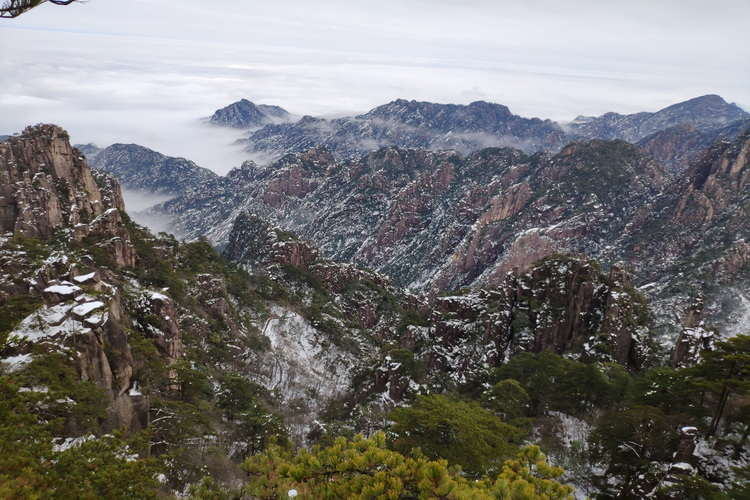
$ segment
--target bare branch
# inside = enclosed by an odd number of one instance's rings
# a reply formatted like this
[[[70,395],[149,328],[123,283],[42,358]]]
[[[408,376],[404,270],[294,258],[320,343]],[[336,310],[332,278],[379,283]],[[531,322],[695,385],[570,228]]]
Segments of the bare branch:
[[[68,5],[81,0],[0,0],[0,18],[13,18],[18,16],[29,10],[42,4],[42,3],[49,2],[56,5]]]

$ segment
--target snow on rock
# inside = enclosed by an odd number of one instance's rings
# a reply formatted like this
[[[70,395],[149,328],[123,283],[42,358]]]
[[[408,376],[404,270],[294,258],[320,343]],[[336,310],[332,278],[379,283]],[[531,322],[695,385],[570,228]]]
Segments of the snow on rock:
[[[8,357],[0,360],[0,365],[3,365],[6,372],[11,373],[21,370],[24,367],[31,362],[32,358],[31,354],[22,354],[14,356]]]
[[[298,313],[274,305],[271,309],[271,317],[264,326],[263,333],[271,342],[273,355],[278,363],[271,371],[270,384],[271,388],[280,390],[288,397],[300,396],[306,388],[312,388],[318,391],[321,396],[332,396],[346,386],[349,374],[347,368],[340,364],[342,354],[334,347],[322,345],[323,336]]]
[[[78,283],[85,283],[91,280],[95,277],[96,273],[97,272],[92,272],[84,275],[74,276],[73,280]]]
[[[150,296],[151,300],[168,301],[171,299],[167,296],[163,294],[156,292],[151,292]]]
[[[271,341],[271,348],[259,362],[263,367],[257,381],[270,390],[279,393],[283,405],[290,405],[290,413],[297,413],[297,418],[293,418],[290,424],[291,431],[298,439],[303,440],[311,425],[330,399],[338,395],[348,387],[351,375],[350,370],[355,364],[351,356],[332,345],[325,335],[317,330],[304,318],[295,312],[276,305],[270,307],[270,316],[263,328],[263,334]],[[303,409],[297,407],[302,400],[307,407]]]
[[[19,388],[19,392],[25,393],[29,392],[44,393],[48,393],[50,389],[46,386],[33,386],[31,387],[23,387]]]
[[[44,292],[51,293],[63,296],[71,296],[80,292],[81,288],[75,285],[71,284],[64,284],[60,285],[53,285],[48,287],[44,289]]]
[[[94,310],[102,308],[105,304],[100,301],[94,301],[81,304],[77,306],[72,309],[72,313],[77,316],[81,317],[85,317]]]
[[[557,418],[560,424],[560,429],[559,437],[566,447],[570,447],[575,442],[583,444],[587,443],[592,429],[591,425],[585,421],[576,417],[557,411],[550,411],[549,414]]]
[[[92,434],[85,436],[62,438],[55,438],[53,441],[53,451],[58,452],[62,452],[72,448],[77,447],[90,440],[95,439],[95,435]]]
[[[106,312],[94,314],[86,318],[85,322],[93,326],[100,326],[106,323],[109,315]]]
[[[128,395],[132,397],[142,396],[142,392],[139,390],[139,386],[138,381],[134,382],[132,387],[128,390]]]
[[[57,337],[75,333],[87,333],[91,331],[73,318],[68,317],[68,313],[75,305],[63,303],[52,306],[44,306],[28,316],[8,335],[8,341],[16,343],[21,342],[38,342]]]

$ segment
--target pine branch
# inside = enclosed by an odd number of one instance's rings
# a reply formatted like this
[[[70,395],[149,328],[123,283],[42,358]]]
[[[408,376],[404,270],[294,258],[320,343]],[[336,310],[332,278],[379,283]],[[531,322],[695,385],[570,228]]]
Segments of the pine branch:
[[[46,2],[49,2],[56,5],[68,5],[81,0],[0,0],[0,18],[14,18]]]

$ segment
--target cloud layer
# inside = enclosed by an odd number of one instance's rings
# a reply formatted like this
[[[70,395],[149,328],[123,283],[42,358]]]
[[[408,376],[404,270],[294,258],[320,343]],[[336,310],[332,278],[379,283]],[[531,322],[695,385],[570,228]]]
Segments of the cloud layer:
[[[586,0],[573,3],[550,1],[506,2],[459,0],[310,1],[240,2],[233,0],[94,0],[64,8],[46,4],[14,20],[0,22],[0,133],[13,132],[32,122],[56,122],[70,129],[74,142],[136,142],[170,155],[186,157],[223,174],[245,157],[238,148],[229,147],[238,133],[202,127],[197,119],[241,97],[284,107],[296,114],[333,115],[360,112],[398,97],[463,104],[480,98],[508,105],[514,113],[561,120],[613,110],[624,112],[656,109],[693,96],[716,92],[746,108],[750,107],[750,39],[744,21],[750,17],[750,5],[745,0],[705,2],[692,0],[605,2]]]

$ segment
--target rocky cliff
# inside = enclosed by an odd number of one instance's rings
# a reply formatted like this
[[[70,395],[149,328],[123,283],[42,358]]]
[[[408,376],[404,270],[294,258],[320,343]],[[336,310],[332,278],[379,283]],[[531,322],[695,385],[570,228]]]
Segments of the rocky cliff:
[[[92,237],[100,240],[98,245],[102,250],[110,253],[118,266],[132,266],[135,261],[135,254],[128,236],[122,229],[121,212],[124,206],[119,185],[111,179],[100,177],[98,182],[78,150],[71,147],[66,132],[52,124],[26,128],[23,133],[0,145],[0,168],[2,172],[0,183],[0,230],[21,236],[48,239],[58,232],[68,232],[76,242]]]
[[[32,126],[0,147],[0,190],[3,206],[3,234],[0,240],[0,374],[11,376],[23,391],[37,395],[46,418],[64,422],[56,441],[85,440],[118,429],[127,432],[148,428],[152,439],[146,450],[158,455],[170,451],[174,466],[168,479],[176,486],[199,479],[206,469],[195,453],[209,445],[222,460],[222,474],[236,474],[230,458],[238,461],[284,427],[276,413],[295,405],[291,387],[300,395],[314,389],[315,379],[298,381],[294,366],[281,369],[272,362],[284,344],[305,342],[303,335],[313,331],[326,346],[330,340],[278,295],[288,293],[267,281],[252,282],[248,275],[227,264],[204,242],[182,244],[167,236],[158,238],[132,222],[124,211],[118,182],[106,174],[92,172],[78,150],[70,146],[66,132],[53,125]],[[248,435],[243,419],[258,418],[262,425]],[[226,399],[232,391],[245,391],[241,403],[229,404]],[[303,441],[305,433],[299,430],[291,436]],[[282,392],[280,398],[270,393],[273,388]],[[315,416],[305,414],[304,423]]]
[[[252,215],[244,214],[237,217],[224,254],[251,271],[269,273],[276,282],[295,288],[294,281],[302,276],[312,289],[310,301],[322,309],[311,323],[333,334],[336,346],[350,350],[351,376],[358,381],[349,387],[348,403],[376,400],[388,404],[413,396],[418,387],[429,387],[433,390],[447,390],[478,380],[518,352],[550,351],[589,361],[612,361],[636,370],[654,353],[649,351],[651,316],[643,296],[633,288],[627,273],[615,267],[607,275],[593,262],[560,255],[551,256],[530,266],[529,270],[508,273],[497,286],[454,295],[423,297],[413,295],[393,286],[385,276],[322,258],[312,245]],[[404,351],[409,353],[409,360],[395,361],[394,356],[403,356]]]
[[[750,145],[750,132],[746,132],[733,141],[719,140],[683,175],[664,188],[663,192],[642,209],[616,243],[619,255],[627,259],[645,283],[649,283],[652,294],[671,308],[679,297],[680,308],[687,308],[699,296],[705,301],[704,313],[719,324],[725,333],[739,333],[744,328],[748,328],[746,299],[747,295],[748,246],[745,241],[750,237],[750,229],[747,223],[748,177],[748,149]]]

